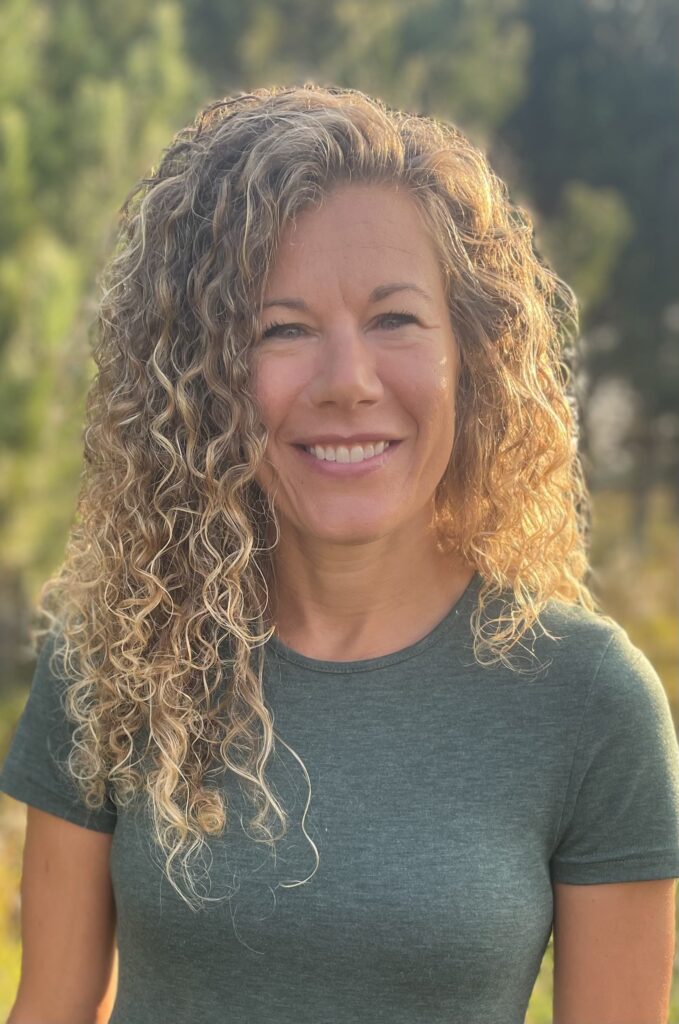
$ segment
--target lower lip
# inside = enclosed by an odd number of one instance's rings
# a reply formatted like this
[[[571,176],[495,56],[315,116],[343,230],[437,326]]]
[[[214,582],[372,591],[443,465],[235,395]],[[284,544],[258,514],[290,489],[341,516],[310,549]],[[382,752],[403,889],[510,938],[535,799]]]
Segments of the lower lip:
[[[303,460],[318,472],[328,476],[349,477],[363,476],[375,472],[388,464],[398,448],[400,447],[401,441],[392,441],[389,445],[381,454],[357,463],[341,463],[336,461],[320,460],[300,446],[294,446],[296,450]]]

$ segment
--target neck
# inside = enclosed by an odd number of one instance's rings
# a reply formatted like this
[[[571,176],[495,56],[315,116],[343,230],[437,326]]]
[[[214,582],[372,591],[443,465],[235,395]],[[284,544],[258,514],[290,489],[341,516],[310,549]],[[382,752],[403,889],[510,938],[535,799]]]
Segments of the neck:
[[[276,633],[283,643],[302,654],[324,660],[354,660],[380,656],[410,645],[431,631],[457,601],[471,580],[475,569],[456,555],[442,554],[432,530],[418,531],[404,530],[402,536],[382,537],[360,545],[319,542],[317,538],[301,537],[282,529],[269,580],[269,623],[276,623]]]

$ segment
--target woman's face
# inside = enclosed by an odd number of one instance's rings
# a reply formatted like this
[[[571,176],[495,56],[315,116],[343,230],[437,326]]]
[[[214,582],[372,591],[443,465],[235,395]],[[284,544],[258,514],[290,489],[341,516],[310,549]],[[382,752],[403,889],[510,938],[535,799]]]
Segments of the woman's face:
[[[269,436],[265,459],[256,476],[259,486],[274,498],[283,537],[290,528],[302,537],[338,543],[361,543],[402,532],[426,529],[431,522],[434,492],[446,469],[453,445],[458,356],[435,252],[413,199],[386,186],[350,184],[335,190],[320,209],[306,211],[285,229],[277,258],[266,288],[261,316],[261,337],[253,356],[253,391]],[[391,440],[382,455],[356,446],[362,441]],[[304,450],[315,443],[326,452],[325,461]]]

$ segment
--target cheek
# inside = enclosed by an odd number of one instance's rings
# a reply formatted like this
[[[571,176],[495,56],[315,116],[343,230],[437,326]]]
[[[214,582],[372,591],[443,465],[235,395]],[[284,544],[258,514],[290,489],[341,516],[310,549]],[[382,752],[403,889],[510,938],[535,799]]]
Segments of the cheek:
[[[273,367],[265,362],[260,362],[253,370],[251,381],[251,388],[252,394],[259,411],[262,422],[269,430],[274,429],[280,415],[281,397],[280,381],[277,382]]]
[[[304,389],[309,376],[308,369],[300,359],[287,358],[278,353],[276,355],[262,356],[252,368],[251,387],[253,397],[259,408],[263,424],[271,431],[275,431],[293,409],[299,400],[300,392]]]
[[[270,451],[272,434],[275,430],[277,420],[276,397],[276,390],[274,386],[274,379],[268,366],[258,361],[252,365],[250,381],[250,392],[256,406],[259,417],[270,436],[266,448]],[[255,473],[255,480],[261,489],[266,493],[270,493],[274,480],[273,468],[269,454],[265,456]]]
[[[446,358],[429,364],[421,363],[414,371],[410,379],[410,392],[417,411],[417,417],[423,430],[439,439],[443,433],[447,441],[449,434],[452,442],[452,433],[455,417],[455,401],[457,381],[456,364]]]

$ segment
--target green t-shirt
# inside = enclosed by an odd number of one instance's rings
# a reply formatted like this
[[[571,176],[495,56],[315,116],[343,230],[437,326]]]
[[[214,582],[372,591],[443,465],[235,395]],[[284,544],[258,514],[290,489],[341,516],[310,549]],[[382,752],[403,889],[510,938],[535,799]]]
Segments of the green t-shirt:
[[[299,762],[281,742],[266,773],[292,822],[273,859],[268,847],[244,835],[251,811],[236,781],[225,780],[234,814],[225,837],[209,840],[210,857],[201,860],[210,884],[197,888],[217,901],[194,914],[166,881],[144,812],[110,806],[97,814],[86,811],[50,756],[68,749],[69,731],[43,651],[0,778],[1,791],[85,827],[113,833],[110,865],[117,908],[119,983],[111,1024],[185,1024],[190,1020],[247,1024],[522,1024],[553,924],[552,883],[589,884],[679,877],[679,748],[667,697],[653,666],[622,629],[579,607],[551,600],[541,619],[558,640],[541,635],[530,641],[543,671],[532,677],[475,663],[469,619],[481,581],[477,573],[458,602],[428,635],[398,652],[354,662],[329,662],[302,656],[273,638],[266,648],[265,701],[274,714],[274,731],[305,763],[313,789],[304,827],[318,848],[320,867],[306,885],[285,885],[308,877],[315,865],[314,853],[300,826],[309,791]]]

